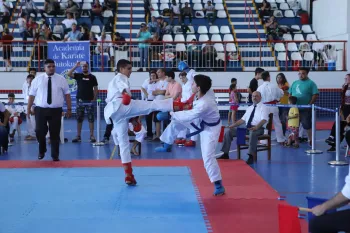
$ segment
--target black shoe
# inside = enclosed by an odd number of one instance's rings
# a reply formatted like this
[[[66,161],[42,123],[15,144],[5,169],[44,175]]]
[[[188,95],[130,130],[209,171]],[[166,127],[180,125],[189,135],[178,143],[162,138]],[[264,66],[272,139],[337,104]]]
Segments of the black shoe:
[[[248,154],[249,157],[246,161],[247,164],[253,164],[254,163],[254,159],[252,155]]]
[[[41,160],[45,157],[45,153],[39,153],[38,158],[40,160]]]
[[[60,161],[60,159],[58,158],[53,158],[53,161],[57,162],[55,161]]]
[[[40,153],[39,151],[38,159],[41,160],[45,157],[45,153],[48,151],[46,149],[44,153]]]
[[[332,146],[333,144],[334,146],[335,142],[334,138],[330,137],[329,137],[324,141],[327,143]]]
[[[328,149],[327,152],[335,152],[336,150],[337,149],[333,146],[330,146],[332,147]]]
[[[228,154],[226,153],[223,154],[223,155],[217,158],[218,159],[230,159]]]

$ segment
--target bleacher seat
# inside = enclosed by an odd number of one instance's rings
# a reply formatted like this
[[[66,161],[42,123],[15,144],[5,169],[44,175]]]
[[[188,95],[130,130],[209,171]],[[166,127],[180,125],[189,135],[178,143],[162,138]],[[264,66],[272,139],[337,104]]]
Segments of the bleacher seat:
[[[184,36],[181,34],[177,34],[179,35],[175,35],[174,41],[179,42],[184,42],[185,40]]]
[[[316,35],[314,34],[309,34],[306,36],[306,40],[309,41],[316,41],[317,39]]]
[[[298,48],[296,43],[288,43],[287,48],[288,51],[291,52],[298,51]]]
[[[281,3],[279,9],[282,10],[289,10],[290,9],[288,3]]]
[[[209,38],[207,34],[200,34],[199,38],[199,42],[204,42],[209,41]]]
[[[280,52],[285,52],[286,50],[285,49],[285,45],[282,43],[276,43],[274,49],[275,47],[275,51]]]
[[[223,40],[224,41],[234,41],[233,35],[229,34],[225,34]]]
[[[197,33],[198,32],[200,34],[208,34],[208,30],[206,26],[199,26],[198,29]]]
[[[209,31],[210,34],[219,34],[220,33],[219,30],[218,26],[210,26]]]
[[[305,33],[313,33],[313,32],[310,25],[303,25],[302,27],[302,31]]]
[[[230,34],[231,32],[229,27],[227,26],[221,26],[220,29],[220,33],[223,34]]]
[[[220,18],[227,18],[227,16],[225,10],[219,10],[217,13],[217,17]]]
[[[290,10],[286,10],[284,14],[285,17],[290,17],[291,18],[295,17],[294,11]]]
[[[211,37],[211,41],[214,42],[222,42],[222,39],[220,35],[218,34],[213,34]]]

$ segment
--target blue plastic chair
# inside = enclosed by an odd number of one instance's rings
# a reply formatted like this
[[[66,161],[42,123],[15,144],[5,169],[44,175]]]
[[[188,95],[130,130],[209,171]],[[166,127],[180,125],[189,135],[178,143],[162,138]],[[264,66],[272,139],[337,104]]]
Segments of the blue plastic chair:
[[[245,128],[237,128],[236,131],[237,145],[245,145],[246,143],[246,135],[247,129]]]
[[[308,203],[308,208],[312,209],[312,208],[325,202],[329,200],[328,199],[312,197],[307,196],[306,198]],[[308,213],[308,221],[309,221],[314,218],[316,217],[311,213]],[[335,209],[331,210],[330,210],[325,213],[327,214],[337,212],[337,210]]]

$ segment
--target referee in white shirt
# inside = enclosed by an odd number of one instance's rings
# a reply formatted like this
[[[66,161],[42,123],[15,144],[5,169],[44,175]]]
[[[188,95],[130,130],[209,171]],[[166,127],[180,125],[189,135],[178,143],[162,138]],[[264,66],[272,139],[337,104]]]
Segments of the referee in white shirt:
[[[53,161],[59,161],[59,154],[60,134],[61,124],[62,108],[64,104],[64,96],[67,104],[67,111],[66,116],[71,117],[71,98],[68,83],[64,77],[55,73],[55,62],[49,58],[45,62],[45,73],[38,76],[32,81],[27,108],[27,113],[31,112],[31,108],[35,99],[35,106],[36,134],[39,145],[39,152],[38,159],[40,160],[44,158],[47,150],[46,147],[46,135],[49,129],[51,144],[51,154]]]

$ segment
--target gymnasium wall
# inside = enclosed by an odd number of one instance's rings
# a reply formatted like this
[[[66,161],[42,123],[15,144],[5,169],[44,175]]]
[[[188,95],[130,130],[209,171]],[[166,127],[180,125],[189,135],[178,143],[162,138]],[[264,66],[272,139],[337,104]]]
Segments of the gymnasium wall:
[[[350,0],[318,0],[313,2],[313,29],[316,33],[318,39],[323,40],[348,40],[350,31]],[[347,42],[347,58],[350,58],[350,46]],[[350,63],[349,59],[347,59],[347,67],[349,67]],[[339,45],[342,47],[344,45]]]

